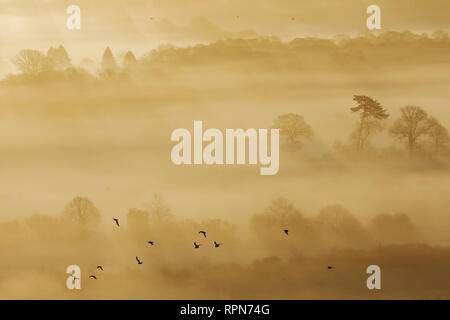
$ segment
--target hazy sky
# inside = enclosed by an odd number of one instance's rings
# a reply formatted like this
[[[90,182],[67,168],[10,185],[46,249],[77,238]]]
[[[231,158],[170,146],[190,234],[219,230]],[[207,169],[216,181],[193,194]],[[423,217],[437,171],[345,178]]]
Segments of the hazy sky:
[[[390,115],[385,126],[390,129],[404,105],[417,104],[446,127],[450,128],[448,40],[385,34],[380,41],[368,37],[330,45],[330,41],[297,41],[288,44],[271,40],[231,41],[177,50],[159,50],[152,59],[142,59],[139,68],[117,73],[97,73],[99,81],[79,80],[75,71],[12,76],[0,84],[0,298],[147,298],[220,299],[315,298],[374,298],[366,288],[365,268],[373,262],[383,267],[383,292],[375,298],[449,298],[450,224],[448,193],[450,186],[449,159],[431,156],[415,159],[404,154],[405,144],[384,131],[372,139],[377,155],[352,156],[349,138],[360,117],[351,111],[353,94],[365,94],[378,100]],[[366,8],[374,3],[381,7],[382,31],[411,31],[416,34],[450,29],[450,0],[0,0],[0,78],[12,70],[10,60],[19,50],[27,48],[46,52],[50,46],[64,45],[75,66],[86,56],[98,62],[108,45],[119,62],[126,49],[140,56],[164,43],[188,45],[235,37],[276,36],[286,41],[297,37],[329,37],[340,34],[356,35],[366,32]],[[178,128],[192,129],[194,119],[203,121],[205,128],[269,128],[277,116],[289,113],[301,114],[315,133],[299,153],[280,152],[280,174],[262,177],[256,166],[175,166],[170,159],[172,131]],[[76,196],[88,197],[99,210],[103,222],[91,229],[68,220],[66,206]],[[155,191],[164,197],[175,220],[145,222],[128,213],[131,207],[153,212]],[[83,292],[66,290],[66,266],[76,263],[83,268]],[[81,7],[81,30],[66,29],[66,8],[75,4]],[[268,206],[278,197],[287,197],[286,205]],[[201,241],[201,250],[193,250],[193,241]],[[225,244],[219,250],[212,245],[215,240]],[[112,217],[120,218],[120,229],[113,222]],[[97,264],[105,265],[105,272],[96,270]],[[99,275],[98,281],[87,278],[89,274]],[[151,239],[158,245],[150,248],[147,241]],[[146,264],[137,266],[136,255]],[[197,233],[207,229],[207,239]],[[337,267],[329,273],[327,264]]]
[[[229,36],[231,32],[238,32],[242,30],[252,30],[260,35],[275,35],[287,39],[298,36],[328,36],[342,33],[353,34],[365,32],[366,8],[371,4],[380,5],[382,12],[382,30],[408,30],[418,32],[429,32],[439,29],[449,30],[450,18],[450,2],[446,0],[375,0],[275,0],[260,1],[254,0],[241,1],[235,0],[96,0],[0,0],[0,62],[7,60],[18,50],[24,47],[46,50],[51,45],[64,44],[76,59],[80,59],[84,56],[99,56],[107,44],[119,51],[131,48],[140,55],[162,43],[169,42],[177,44],[185,44]],[[66,30],[66,8],[72,4],[80,5],[82,20],[81,30],[73,31]],[[194,20],[200,16],[206,20]]]

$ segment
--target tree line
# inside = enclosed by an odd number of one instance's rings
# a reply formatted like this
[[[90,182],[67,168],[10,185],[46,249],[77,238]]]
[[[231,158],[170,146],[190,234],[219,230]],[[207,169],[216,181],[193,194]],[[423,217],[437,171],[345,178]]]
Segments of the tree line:
[[[99,76],[112,76],[115,71],[119,73],[138,65],[145,76],[147,67],[164,66],[179,66],[180,63],[195,66],[214,61],[218,63],[229,62],[235,62],[241,65],[243,61],[258,63],[258,68],[268,68],[275,65],[275,71],[284,70],[319,70],[333,68],[333,70],[346,70],[350,66],[359,70],[366,70],[368,65],[379,68],[383,67],[388,68],[423,64],[425,55],[427,63],[449,63],[448,52],[450,45],[450,37],[447,31],[438,30],[429,35],[424,33],[420,34],[415,34],[411,32],[384,32],[378,35],[370,34],[353,38],[343,35],[337,36],[333,39],[315,38],[297,38],[286,43],[275,37],[258,37],[251,39],[231,39],[221,40],[205,45],[201,44],[185,47],[177,47],[170,45],[161,45],[138,60],[132,51],[128,51],[121,57],[121,61],[117,62],[109,47],[105,49],[99,66],[92,60],[85,57],[78,68],[72,64],[65,48],[61,45],[56,48],[51,47],[46,54],[36,50],[26,49],[22,50],[12,59],[13,63],[23,75],[37,75],[43,73],[62,71],[75,72],[81,72],[85,69],[97,68],[94,73]],[[408,59],[398,59],[394,57],[406,55]],[[392,55],[393,49],[397,54]]]
[[[405,146],[410,156],[426,153],[437,155],[449,155],[450,149],[450,137],[447,128],[443,126],[439,120],[435,117],[430,116],[422,107],[414,105],[408,105],[400,108],[401,114],[399,118],[394,120],[388,129],[389,134]],[[390,116],[385,108],[376,100],[370,97],[363,95],[354,95],[353,99],[357,105],[350,108],[351,113],[358,114],[359,118],[354,129],[350,135],[350,145],[345,147],[357,154],[362,154],[373,149],[371,139],[377,134],[385,130],[388,127],[386,121]],[[300,150],[303,144],[302,140],[308,139],[313,136],[313,131],[310,125],[304,120],[303,116],[292,113],[279,115],[274,121],[273,128],[280,128],[280,135],[284,136],[284,145],[290,152]]]
[[[20,73],[17,75],[8,75],[5,80],[11,82],[33,79],[44,80],[53,80],[61,78],[67,80],[84,80],[96,78],[88,69],[96,69],[93,73],[97,75],[99,79],[110,79],[129,71],[137,65],[137,59],[133,52],[128,50],[119,64],[108,46],[105,50],[100,63],[98,67],[93,60],[86,58],[81,62],[81,67],[73,64],[72,61],[63,45],[56,47],[50,47],[46,54],[38,50],[28,49],[21,50],[11,61]]]
[[[421,106],[409,105],[400,108],[401,116],[397,119],[387,128],[387,120],[390,116],[386,109],[376,99],[363,95],[353,95],[356,106],[350,108],[351,112],[358,115],[359,119],[349,138],[349,145],[337,143],[336,148],[346,153],[363,154],[373,152],[372,138],[387,129],[390,135],[404,144],[410,156],[419,154],[448,155],[450,151],[450,140],[448,131],[437,118],[429,115]],[[43,74],[62,74],[72,79],[91,77],[88,72],[81,68],[73,66],[70,58],[64,46],[60,45],[59,47],[50,47],[46,54],[36,50],[26,49],[21,51],[11,60],[24,77],[38,77]],[[284,145],[289,151],[293,152],[302,149],[304,138],[309,139],[313,136],[313,130],[301,115],[291,113],[280,115],[274,120],[273,127],[281,129],[280,133],[285,138]],[[99,79],[112,79],[117,78],[136,70],[139,62],[133,52],[128,50],[119,64],[108,46],[104,52],[97,72]],[[149,57],[143,57],[142,62],[146,61]]]

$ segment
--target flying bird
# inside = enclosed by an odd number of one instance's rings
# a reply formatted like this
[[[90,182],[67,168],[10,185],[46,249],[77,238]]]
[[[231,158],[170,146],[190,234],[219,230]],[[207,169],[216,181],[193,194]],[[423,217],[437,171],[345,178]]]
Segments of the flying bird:
[[[101,269],[99,270],[103,271],[103,268],[100,264],[99,266],[98,264],[97,269]]]
[[[117,226],[121,226],[119,224],[119,222],[118,218],[113,218],[113,219],[117,225]]]
[[[289,232],[289,230],[285,229],[284,232],[287,236]]]
[[[206,234],[206,232],[204,231],[200,231],[197,233],[202,234],[203,234],[205,238],[207,237]]]
[[[198,243],[194,242],[194,248],[197,249],[199,248],[201,244],[196,244]]]
[[[222,245],[224,244],[222,243],[217,243],[215,240],[214,242],[214,246],[217,248],[221,246]]]
[[[152,241],[148,241],[149,244],[153,246],[154,246],[154,242]]]
[[[93,279],[97,280],[97,277],[94,275],[90,275],[89,278],[93,278]]]
[[[143,261],[142,263],[136,255],[136,260],[140,266],[140,264],[143,264]]]

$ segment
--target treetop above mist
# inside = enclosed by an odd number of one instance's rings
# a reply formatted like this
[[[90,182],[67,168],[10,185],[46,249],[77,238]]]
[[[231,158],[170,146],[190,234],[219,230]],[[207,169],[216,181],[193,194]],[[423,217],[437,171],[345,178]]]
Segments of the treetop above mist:
[[[154,68],[164,69],[173,66],[206,66],[217,63],[220,68],[222,63],[239,63],[246,60],[246,65],[241,66],[244,70],[256,65],[260,71],[267,70],[278,71],[282,70],[339,71],[394,68],[440,63],[450,63],[450,37],[447,31],[435,31],[432,35],[393,31],[376,34],[370,33],[352,38],[345,35],[340,35],[333,38],[316,38],[312,37],[298,38],[285,42],[275,37],[259,37],[248,39],[231,38],[210,43],[184,47],[177,47],[170,45],[161,45],[156,49],[137,59],[131,50],[127,51],[124,58],[118,62],[109,46],[104,50],[101,63],[89,71],[100,78],[107,79],[122,74],[125,70],[127,75],[137,74],[141,77],[152,77]],[[46,54],[37,50],[23,49],[11,60],[22,75],[38,75],[43,73],[60,72],[70,68],[83,72],[84,64],[76,65],[70,58],[63,45],[51,47]],[[83,61],[95,61],[95,57],[85,57]]]

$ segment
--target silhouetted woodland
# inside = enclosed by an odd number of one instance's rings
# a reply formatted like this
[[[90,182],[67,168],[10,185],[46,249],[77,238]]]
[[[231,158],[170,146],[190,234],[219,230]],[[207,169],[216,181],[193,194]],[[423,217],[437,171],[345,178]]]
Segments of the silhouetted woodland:
[[[142,57],[136,58],[132,51],[127,51],[121,61],[117,61],[109,47],[105,49],[101,60],[95,68],[95,57],[85,58],[78,64],[74,64],[63,46],[55,48],[51,47],[46,54],[36,50],[26,49],[20,51],[12,60],[20,74],[7,76],[3,82],[15,83],[39,81],[105,79],[125,79],[134,78],[137,82],[163,74],[170,74],[182,71],[187,68],[210,68],[215,65],[220,69],[224,65],[232,69],[236,68],[243,72],[252,71],[257,72],[290,70],[294,72],[310,70],[320,71],[330,69],[348,73],[358,71],[377,72],[426,64],[446,64],[450,62],[448,51],[450,47],[450,37],[447,31],[437,31],[431,34],[416,34],[408,31],[402,32],[391,31],[377,35],[370,33],[354,38],[344,35],[337,36],[333,39],[321,38],[298,38],[286,43],[275,37],[259,37],[251,39],[234,39],[220,40],[206,45],[202,44],[186,47],[178,47],[171,45],[162,45]],[[89,72],[83,68],[94,70]]]
[[[274,199],[264,212],[251,216],[249,227],[241,226],[222,220],[193,220],[177,218],[171,213],[168,205],[160,195],[155,195],[146,209],[131,209],[121,220],[120,227],[115,225],[104,212],[99,219],[99,211],[90,199],[77,196],[68,203],[59,215],[34,214],[26,219],[0,223],[1,238],[0,247],[3,257],[27,251],[41,254],[33,263],[33,269],[46,268],[38,277],[47,275],[53,282],[51,272],[59,272],[75,258],[87,274],[94,274],[101,283],[97,289],[86,283],[85,297],[167,297],[213,297],[218,298],[281,297],[359,297],[367,295],[356,274],[362,274],[365,267],[375,261],[387,271],[383,281],[390,286],[380,293],[380,297],[395,297],[400,295],[411,298],[448,297],[448,288],[440,285],[428,286],[417,291],[407,278],[419,270],[428,270],[417,281],[423,284],[443,276],[450,263],[450,253],[447,247],[436,247],[428,244],[426,231],[415,225],[406,213],[382,213],[376,215],[365,225],[342,205],[326,206],[313,215],[305,215],[286,198]],[[129,268],[137,253],[144,262],[145,270]],[[123,284],[120,290],[103,290],[118,281],[130,281],[135,285]],[[339,275],[327,276],[326,266],[331,264]],[[55,288],[46,292],[43,297],[52,297],[56,293],[66,291]],[[190,246],[193,240],[202,245],[198,252]],[[198,234],[197,230],[208,230],[208,239]],[[321,286],[321,293],[317,292],[315,281],[325,281]],[[212,240],[218,240],[223,245],[214,248]],[[3,265],[4,275],[14,271]],[[347,278],[345,287],[338,281]],[[100,264],[103,269],[100,273],[95,267]],[[151,247],[147,243],[150,238],[154,241]],[[289,235],[282,231],[289,227]]]
[[[336,72],[344,73],[355,72],[360,73],[381,72],[388,69],[400,69],[423,65],[444,65],[449,63],[450,38],[447,32],[437,31],[431,35],[406,32],[385,32],[378,35],[370,34],[354,38],[339,36],[334,39],[300,38],[285,43],[276,38],[234,39],[218,41],[210,44],[181,48],[165,45],[138,58],[130,50],[125,53],[121,61],[116,58],[110,48],[106,48],[98,65],[92,59],[86,58],[76,66],[63,46],[49,48],[47,55],[35,50],[23,49],[11,60],[21,73],[8,75],[1,85],[46,85],[68,83],[78,88],[87,87],[107,90],[111,86],[120,86],[122,91],[113,94],[135,95],[154,100],[156,93],[149,92],[147,97],[142,96],[142,88],[155,86],[161,80],[173,81],[173,77],[188,72],[202,76],[205,72],[226,75],[229,70],[237,74],[251,71],[262,76],[267,72],[303,72],[310,71],[319,72],[328,68]],[[348,141],[336,141],[333,152],[327,152],[324,156],[334,160],[353,158],[363,159],[386,158],[397,158],[409,155],[410,160],[419,158],[436,161],[438,166],[448,163],[450,146],[448,130],[439,119],[427,113],[426,106],[407,105],[400,108],[401,116],[396,119],[389,116],[399,106],[385,106],[373,98],[365,95],[354,95],[356,106],[351,107],[352,112],[360,116],[353,130],[349,129]],[[295,154],[306,143],[314,144],[313,129],[302,115],[292,113],[278,116],[272,126],[281,128],[283,149]],[[373,142],[382,131],[387,131],[392,142],[376,147]],[[228,69],[224,74],[222,70],[224,66]]]

